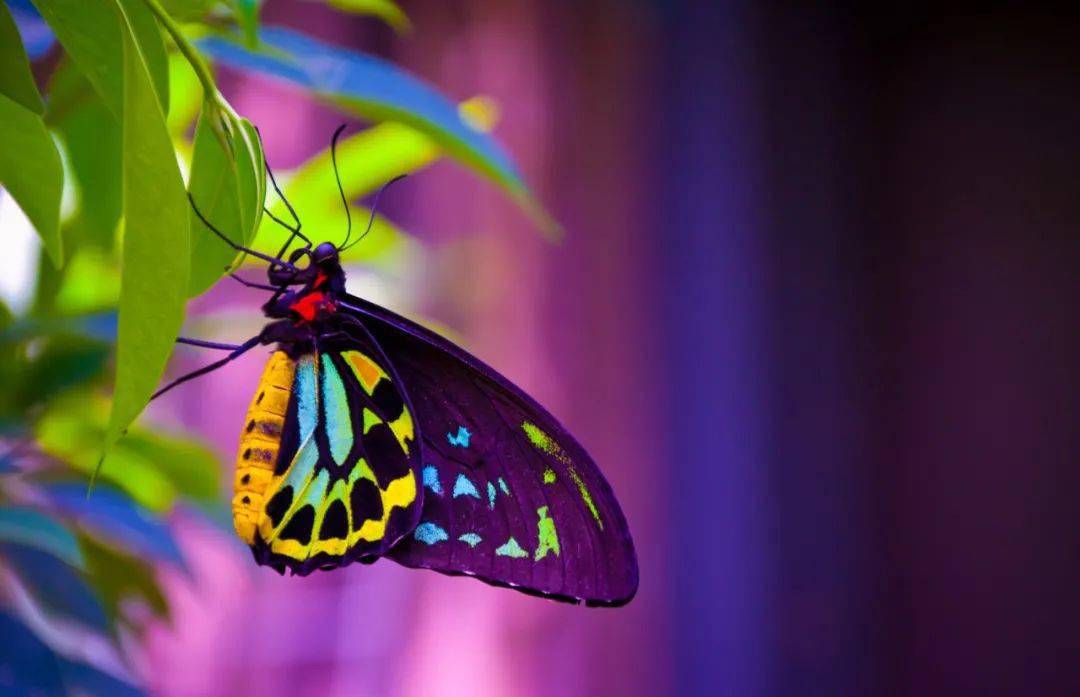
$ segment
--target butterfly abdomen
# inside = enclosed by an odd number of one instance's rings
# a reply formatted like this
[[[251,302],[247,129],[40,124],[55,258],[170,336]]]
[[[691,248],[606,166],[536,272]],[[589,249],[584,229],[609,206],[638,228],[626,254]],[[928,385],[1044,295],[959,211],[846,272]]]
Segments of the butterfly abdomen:
[[[276,351],[269,359],[248,410],[241,436],[234,482],[233,515],[236,532],[248,545],[253,543],[267,487],[273,475],[281,443],[281,437],[297,364],[282,351]]]

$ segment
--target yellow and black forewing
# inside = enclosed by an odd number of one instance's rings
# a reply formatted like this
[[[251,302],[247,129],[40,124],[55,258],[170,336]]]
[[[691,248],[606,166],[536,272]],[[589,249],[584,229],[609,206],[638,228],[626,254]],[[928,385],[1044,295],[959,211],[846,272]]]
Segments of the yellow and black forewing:
[[[332,568],[382,554],[418,524],[422,501],[420,454],[412,416],[402,392],[385,369],[363,350],[347,350],[291,357],[280,350],[271,356],[248,412],[238,457],[233,508],[236,531],[251,547],[258,563],[304,575],[318,568]]]

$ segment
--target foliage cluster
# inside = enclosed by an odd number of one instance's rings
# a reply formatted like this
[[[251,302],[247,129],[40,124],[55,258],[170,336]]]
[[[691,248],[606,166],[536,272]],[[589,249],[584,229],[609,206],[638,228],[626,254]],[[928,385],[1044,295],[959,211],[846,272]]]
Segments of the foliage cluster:
[[[169,607],[157,579],[162,567],[186,568],[168,521],[182,510],[223,521],[217,455],[206,445],[146,424],[133,424],[161,378],[190,299],[205,291],[243,260],[213,236],[188,206],[189,193],[209,219],[235,241],[273,254],[286,235],[265,212],[284,217],[282,202],[268,200],[262,144],[254,125],[235,110],[218,88],[212,66],[221,65],[286,81],[308,95],[372,125],[340,142],[339,159],[346,197],[353,202],[398,174],[415,171],[444,156],[453,158],[499,185],[549,232],[557,230],[531,197],[512,161],[489,135],[494,109],[483,97],[456,105],[417,78],[378,58],[318,42],[289,29],[259,26],[259,0],[7,0],[0,8],[0,184],[38,232],[43,248],[31,303],[15,312],[0,305],[0,623],[5,640],[0,648],[0,687],[53,693],[140,694],[139,680],[125,652],[153,617],[168,617]],[[344,217],[325,151],[287,175],[289,195],[309,229],[340,229]],[[376,263],[392,257],[409,235],[379,217],[369,239],[348,252],[347,261]],[[391,0],[325,0],[338,11],[370,16],[406,33],[410,21]],[[91,497],[86,487],[105,452],[108,459]],[[369,212],[350,203],[353,219],[365,220]]]

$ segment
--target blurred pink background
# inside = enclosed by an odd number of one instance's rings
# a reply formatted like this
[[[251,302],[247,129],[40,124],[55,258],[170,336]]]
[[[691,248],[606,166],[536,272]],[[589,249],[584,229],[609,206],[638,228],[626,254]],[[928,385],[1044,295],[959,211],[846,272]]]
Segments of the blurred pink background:
[[[194,575],[169,578],[175,621],[152,632],[143,668],[162,695],[789,695],[1080,694],[1077,643],[1080,531],[1074,507],[1080,480],[1077,428],[1080,267],[1078,29],[1076,18],[1027,6],[969,11],[962,3],[853,10],[840,4],[602,1],[404,2],[416,30],[403,38],[369,20],[347,20],[315,3],[268,1],[264,19],[396,60],[458,100],[489,94],[503,107],[497,133],[568,234],[564,244],[551,246],[493,186],[448,161],[410,177],[387,195],[385,213],[423,242],[423,252],[392,274],[353,273],[354,290],[394,309],[433,318],[550,408],[596,457],[623,504],[641,559],[641,588],[637,600],[617,611],[566,606],[386,562],[293,580],[254,566],[241,543],[193,518],[178,521]],[[325,146],[340,117],[273,83],[225,73],[228,97],[262,129],[272,165],[287,170]],[[175,392],[153,415],[202,433],[221,450],[223,488],[230,480],[237,434],[264,356],[255,356]],[[259,327],[258,294],[220,286],[197,307],[221,339],[244,339]],[[184,351],[174,371],[205,359]]]

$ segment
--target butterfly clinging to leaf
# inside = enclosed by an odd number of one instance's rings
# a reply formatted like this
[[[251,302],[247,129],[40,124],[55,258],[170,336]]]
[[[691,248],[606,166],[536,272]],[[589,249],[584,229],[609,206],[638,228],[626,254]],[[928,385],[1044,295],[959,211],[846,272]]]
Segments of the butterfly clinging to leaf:
[[[232,345],[181,338],[180,343],[230,351],[225,358],[167,384],[156,395],[220,367],[259,345],[274,347],[251,402],[241,434],[232,506],[235,528],[260,564],[299,575],[387,557],[407,566],[476,577],[487,582],[551,598],[594,605],[622,605],[634,596],[638,582],[636,556],[626,521],[612,491],[590,456],[550,413],[503,376],[445,338],[379,306],[346,293],[340,253],[350,247],[351,227],[342,244],[311,244],[287,200],[295,225],[276,219],[292,232],[277,257],[237,246],[205,219],[192,199],[196,214],[211,231],[238,250],[268,262],[268,284],[239,281],[272,294],[262,308],[270,321],[258,335],[241,344]],[[336,172],[337,129],[331,147]]]

